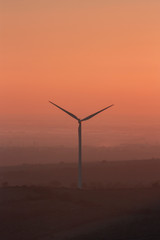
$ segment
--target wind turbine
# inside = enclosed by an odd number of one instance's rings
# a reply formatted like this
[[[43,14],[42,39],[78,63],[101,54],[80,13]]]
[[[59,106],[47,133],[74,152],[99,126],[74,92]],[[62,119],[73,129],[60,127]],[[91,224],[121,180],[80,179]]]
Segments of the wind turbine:
[[[78,128],[78,139],[79,151],[78,168],[78,188],[81,189],[82,187],[82,133],[81,135],[82,131],[82,124],[80,124],[84,121],[86,121],[90,119],[96,115],[113,106],[114,106],[113,104],[105,108],[104,108],[101,110],[86,117],[82,119],[79,118],[75,115],[66,110],[61,107],[50,101],[48,101],[52,104],[63,111],[69,115],[73,118],[77,120],[79,125]]]

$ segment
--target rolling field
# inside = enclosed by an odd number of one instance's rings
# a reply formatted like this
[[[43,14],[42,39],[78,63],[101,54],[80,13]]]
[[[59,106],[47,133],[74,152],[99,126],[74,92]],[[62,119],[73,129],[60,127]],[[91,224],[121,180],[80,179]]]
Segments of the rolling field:
[[[0,239],[7,240],[15,239],[16,240],[51,240],[72,239],[70,240],[91,239],[129,240],[132,239],[136,240],[147,239],[160,239],[159,222],[160,224],[160,188],[146,188],[95,190],[81,190],[62,188],[38,187],[7,187],[0,189]]]

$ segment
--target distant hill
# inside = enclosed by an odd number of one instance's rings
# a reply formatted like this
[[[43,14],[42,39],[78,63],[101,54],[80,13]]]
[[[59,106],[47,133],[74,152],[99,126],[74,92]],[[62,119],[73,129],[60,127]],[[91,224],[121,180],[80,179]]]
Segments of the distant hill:
[[[77,162],[77,148],[66,148],[61,146],[59,147],[5,147],[0,147],[0,166],[14,165],[21,164],[36,164],[46,163],[69,162]],[[160,158],[160,145],[121,145],[114,147],[85,147],[84,145],[83,152],[83,162],[100,161],[116,161],[133,160],[157,158]]]
[[[86,188],[105,188],[115,188],[138,187],[150,186],[155,187],[160,187],[160,159],[151,159],[149,160],[142,160],[120,161],[112,161],[86,162],[83,163],[83,186]],[[75,188],[77,185],[77,176],[78,172],[77,163],[64,163],[60,163],[50,164],[25,164],[21,165],[4,167],[0,167],[0,184],[5,184],[11,186],[20,185],[41,185],[45,186],[62,187],[60,186]]]

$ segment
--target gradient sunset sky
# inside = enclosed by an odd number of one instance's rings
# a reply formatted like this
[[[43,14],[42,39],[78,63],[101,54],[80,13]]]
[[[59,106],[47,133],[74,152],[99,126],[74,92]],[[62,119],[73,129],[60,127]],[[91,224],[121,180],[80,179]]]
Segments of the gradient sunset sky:
[[[114,102],[115,107],[104,112],[83,125],[83,145],[117,145],[123,143],[143,143],[160,144],[160,1],[156,0],[68,0],[0,0],[0,102],[0,145],[23,145],[27,144],[48,145],[62,145],[73,146],[77,144],[77,122],[49,104],[48,99],[72,112],[79,117],[84,117]]]

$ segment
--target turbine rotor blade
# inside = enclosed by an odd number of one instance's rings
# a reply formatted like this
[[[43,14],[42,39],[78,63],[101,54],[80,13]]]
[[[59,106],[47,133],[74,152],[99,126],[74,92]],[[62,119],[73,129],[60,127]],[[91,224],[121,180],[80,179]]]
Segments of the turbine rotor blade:
[[[92,114],[85,118],[80,121],[84,121],[88,120],[96,115],[109,108],[115,105],[113,105],[113,104],[109,106],[93,114]]]
[[[50,101],[49,102],[55,106],[63,111],[72,117],[77,120],[79,120],[79,118],[73,114],[59,106],[54,103]]]

